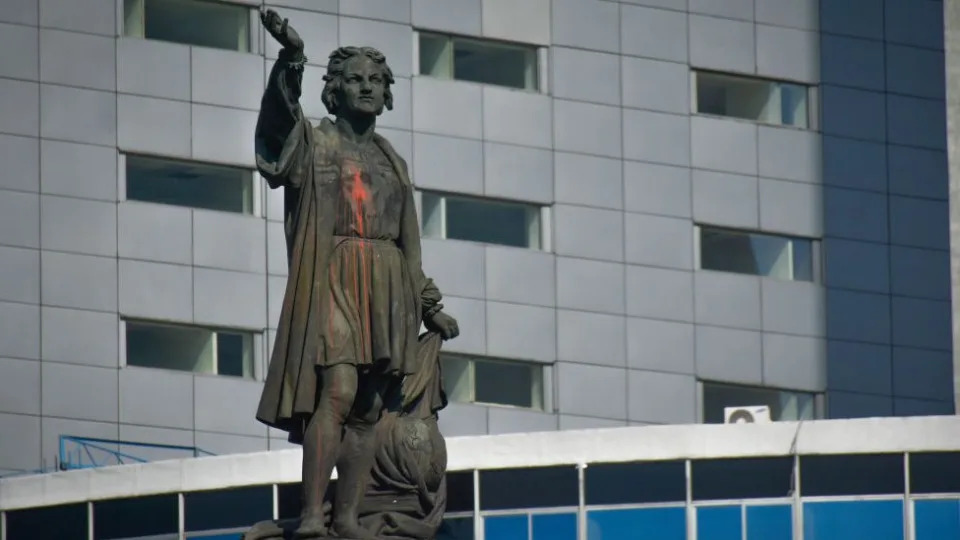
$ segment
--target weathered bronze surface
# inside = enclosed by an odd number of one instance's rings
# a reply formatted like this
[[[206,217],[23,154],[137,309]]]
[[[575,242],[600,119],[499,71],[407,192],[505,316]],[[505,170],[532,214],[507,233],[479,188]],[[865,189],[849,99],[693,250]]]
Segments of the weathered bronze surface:
[[[442,311],[440,290],[422,271],[418,220],[406,163],[374,128],[378,114],[392,107],[392,73],[382,53],[370,47],[342,47],[330,53],[322,98],[334,121],[326,118],[314,126],[304,115],[299,103],[305,61],[304,43],[292,27],[273,10],[262,10],[261,22],[282,47],[266,86],[256,131],[256,163],[271,188],[283,188],[289,272],[275,344],[256,417],[263,423],[288,432],[290,440],[303,445],[303,510],[298,521],[258,523],[245,538],[433,539],[446,504],[445,444],[437,426],[437,411],[447,404],[440,380],[439,353],[442,340],[458,336],[457,321]],[[328,508],[323,505],[334,465],[339,475]],[[422,322],[428,331],[418,336]]]

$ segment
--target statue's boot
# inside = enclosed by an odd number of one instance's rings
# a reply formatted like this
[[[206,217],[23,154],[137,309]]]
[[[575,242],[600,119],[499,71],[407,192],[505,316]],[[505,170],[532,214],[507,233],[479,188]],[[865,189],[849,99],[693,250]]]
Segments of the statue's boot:
[[[327,537],[327,529],[325,525],[323,515],[317,516],[307,516],[301,519],[299,526],[293,535],[293,540],[301,540],[323,538]]]
[[[338,477],[333,515],[333,530],[338,537],[354,540],[377,540],[374,535],[360,526],[358,518],[358,508],[369,484],[370,472],[375,460],[376,444],[376,434],[372,425],[349,426],[341,448],[341,456],[337,464]]]

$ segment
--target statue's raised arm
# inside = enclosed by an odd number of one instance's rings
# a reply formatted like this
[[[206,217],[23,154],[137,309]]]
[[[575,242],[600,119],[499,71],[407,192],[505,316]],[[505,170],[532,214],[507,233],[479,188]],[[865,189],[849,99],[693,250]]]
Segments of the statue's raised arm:
[[[260,12],[261,23],[270,34],[285,50],[303,52],[304,46],[303,42],[299,35],[289,24],[288,19],[284,19],[274,10],[261,7]]]
[[[255,137],[256,164],[261,174],[272,188],[283,186],[298,187],[302,181],[302,174],[308,169],[311,143],[310,138],[310,124],[303,114],[299,103],[304,67],[307,59],[304,53],[304,43],[293,27],[274,10],[261,8],[260,13],[261,22],[267,31],[282,47],[271,71],[261,103]]]

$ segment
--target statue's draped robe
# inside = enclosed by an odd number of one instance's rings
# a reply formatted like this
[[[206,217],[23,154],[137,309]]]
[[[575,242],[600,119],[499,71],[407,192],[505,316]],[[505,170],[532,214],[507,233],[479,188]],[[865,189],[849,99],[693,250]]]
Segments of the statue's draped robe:
[[[257,416],[262,423],[287,431],[292,441],[301,442],[305,424],[316,407],[319,367],[346,361],[359,364],[370,360],[368,330],[363,329],[364,314],[351,313],[357,302],[335,286],[343,277],[330,275],[337,269],[349,271],[347,259],[334,251],[343,249],[343,210],[342,178],[351,176],[351,161],[345,158],[347,142],[342,139],[336,124],[325,118],[315,128],[303,114],[298,102],[303,64],[283,50],[271,72],[256,129],[256,160],[258,169],[272,188],[284,187],[284,220],[289,262],[289,273],[277,333]],[[370,287],[366,294],[391,296],[365,300],[381,320],[403,317],[403,324],[389,323],[404,335],[392,335],[386,349],[392,350],[388,368],[400,375],[413,375],[418,367],[416,334],[424,314],[440,310],[440,292],[422,272],[419,229],[406,163],[381,136],[374,134],[373,141],[387,160],[400,184],[399,209],[390,209],[399,221],[395,239],[388,238],[402,265],[400,283],[394,264],[386,274],[394,284],[389,287]],[[349,345],[329,337],[333,334],[344,335],[342,331],[332,332],[328,329],[345,324],[349,327]],[[381,313],[392,308],[401,307],[402,313]],[[356,338],[368,332],[365,339]]]

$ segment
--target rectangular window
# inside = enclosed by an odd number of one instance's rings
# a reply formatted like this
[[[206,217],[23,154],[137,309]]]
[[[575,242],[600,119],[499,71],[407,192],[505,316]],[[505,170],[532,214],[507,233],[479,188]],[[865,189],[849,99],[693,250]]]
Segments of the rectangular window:
[[[468,81],[528,90],[539,90],[538,71],[537,48],[533,46],[512,44],[426,33],[420,33],[419,38],[419,52],[420,74],[440,78]]]
[[[537,249],[544,249],[542,219],[543,207],[532,204],[423,192],[421,217],[423,235],[428,237],[454,239]]]
[[[254,335],[250,332],[212,329],[208,328],[137,321],[127,321],[125,325],[127,365],[253,378],[254,374]]]
[[[701,269],[756,275],[785,280],[804,281],[814,281],[813,240],[807,239],[700,226],[699,231],[699,256]]]
[[[249,52],[251,37],[250,27],[251,11],[249,7],[236,4],[198,0],[124,0],[124,35],[191,45]]]
[[[254,177],[252,171],[240,168],[174,160],[162,158],[126,155],[126,199],[246,214],[253,214]]]
[[[772,388],[763,388],[704,382],[703,387],[703,422],[716,424],[724,423],[724,408],[732,407],[769,406],[771,420],[778,421],[810,420],[815,418],[814,401],[814,393],[788,391]]]
[[[539,364],[499,359],[491,359],[443,354],[441,358],[444,389],[449,399],[456,402],[504,405],[543,410],[543,368]]]
[[[725,74],[705,72],[695,72],[696,100],[695,99],[696,112],[706,114],[745,119],[769,124],[786,125],[804,128],[808,128],[808,87],[804,85]]]

